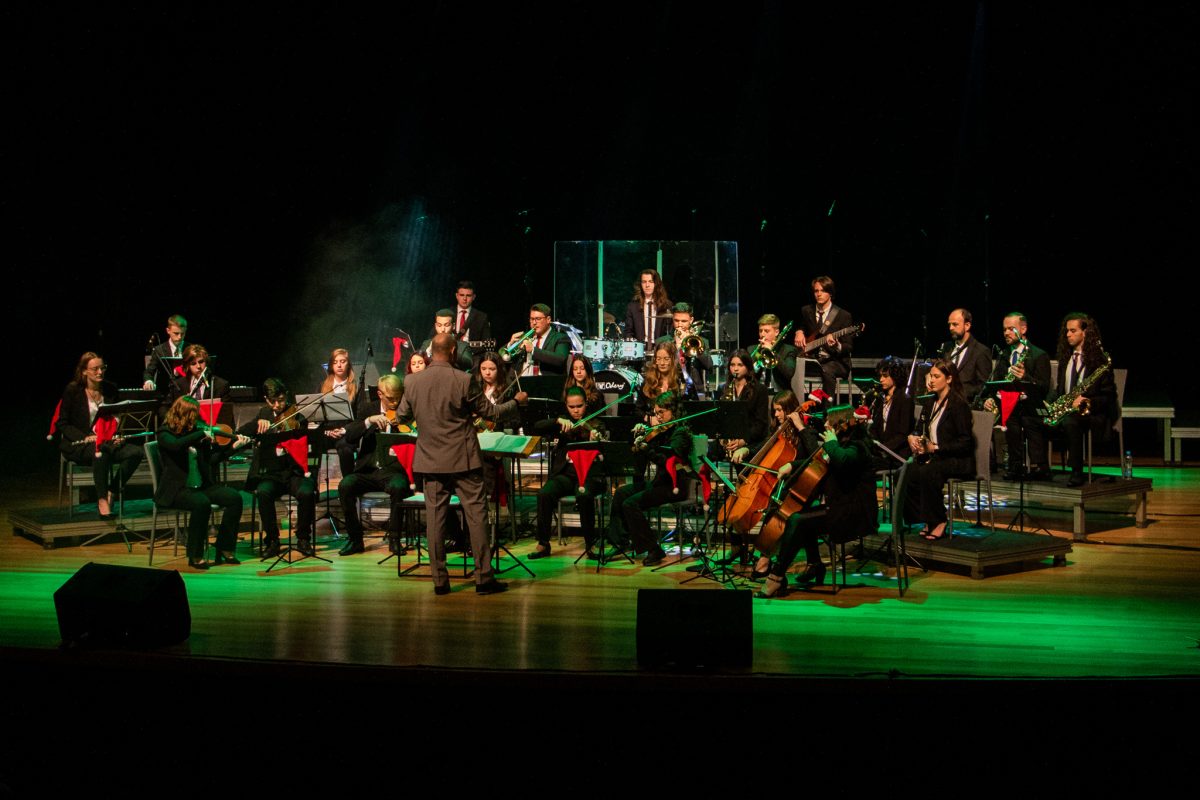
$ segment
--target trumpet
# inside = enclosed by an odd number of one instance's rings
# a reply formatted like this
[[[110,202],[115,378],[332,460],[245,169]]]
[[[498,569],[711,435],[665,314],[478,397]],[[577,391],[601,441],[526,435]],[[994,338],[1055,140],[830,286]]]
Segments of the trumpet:
[[[514,358],[524,343],[535,334],[536,329],[531,327],[528,331],[523,334],[519,339],[502,348],[499,354],[502,361],[509,362]]]
[[[751,350],[750,354],[753,360],[753,371],[757,372],[774,369],[778,363],[778,358],[774,351],[774,347],[764,345],[760,343]],[[795,321],[789,321],[776,338],[775,343],[783,342]]]

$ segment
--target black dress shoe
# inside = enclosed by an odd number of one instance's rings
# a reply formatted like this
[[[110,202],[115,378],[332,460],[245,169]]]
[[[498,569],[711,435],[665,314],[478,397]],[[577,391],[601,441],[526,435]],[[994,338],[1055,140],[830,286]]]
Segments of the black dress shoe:
[[[451,587],[449,583],[440,585],[436,584],[434,586],[434,593],[439,596],[449,594],[451,591]]]
[[[296,547],[297,551],[306,556],[315,556],[315,549],[310,538],[299,538]]]
[[[360,540],[349,540],[339,551],[339,556],[347,556],[365,552],[365,548],[363,542]]]
[[[663,562],[666,558],[666,554],[661,547],[655,547],[648,552],[645,558],[641,562],[643,566],[654,566]]]
[[[814,584],[819,586],[823,584],[826,573],[826,569],[822,563],[808,564],[805,570],[797,579],[797,583],[808,584]]]
[[[280,543],[278,539],[270,539],[265,542],[262,556],[264,559],[277,557],[280,553]]]
[[[240,559],[239,561],[233,553],[225,553],[219,550],[216,550],[213,563],[217,565],[225,564],[234,565],[240,565]]]
[[[198,561],[194,561],[189,558],[188,565],[191,569],[202,570],[208,570],[210,566],[209,562],[202,560]]]
[[[477,594],[491,594],[500,593],[506,591],[509,586],[505,583],[492,579],[486,582],[476,585],[475,590]]]
[[[539,544],[538,548],[528,554],[526,559],[533,560],[541,559],[551,555],[551,548],[549,544]]]

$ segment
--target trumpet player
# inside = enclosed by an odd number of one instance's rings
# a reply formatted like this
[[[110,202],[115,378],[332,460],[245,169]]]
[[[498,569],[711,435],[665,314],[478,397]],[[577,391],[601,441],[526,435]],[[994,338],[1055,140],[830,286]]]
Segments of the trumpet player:
[[[780,318],[774,314],[768,313],[758,318],[759,343],[753,354],[754,360],[754,370],[758,375],[760,380],[767,389],[789,389],[796,370],[797,349],[785,342],[780,341]]]
[[[1024,313],[1012,311],[1003,318],[1003,334],[1006,345],[993,369],[992,380],[1022,383],[1021,395],[1003,425],[1007,459],[1004,475],[1005,480],[1019,480],[1025,472],[1024,444],[1028,444],[1029,461],[1034,466],[1029,475],[1032,480],[1048,480],[1050,476],[1044,426],[1037,412],[1050,389],[1050,359],[1046,352],[1027,343],[1028,323]],[[1001,402],[995,394],[984,401],[984,409],[995,412]]]
[[[833,304],[836,288],[833,278],[826,276],[818,276],[812,280],[811,285],[814,303],[803,307],[800,312],[798,328],[795,335],[795,345],[803,349],[810,343],[823,340],[822,346],[813,353],[821,367],[823,389],[830,396],[836,395],[837,381],[850,375],[853,334],[836,339],[831,333],[855,325],[850,312]]]
[[[527,376],[565,374],[566,363],[570,352],[570,340],[565,333],[552,328],[551,308],[544,304],[535,304],[531,306],[529,318],[530,329],[523,333],[514,333],[501,354],[502,358],[515,364],[521,362],[521,376]]]
[[[685,302],[679,302],[672,307],[672,319],[673,333],[658,338],[657,343],[673,343],[679,359],[681,370],[686,377],[690,392],[700,399],[704,398],[707,378],[712,370],[712,361],[709,352],[710,348],[708,340],[700,333],[702,324],[695,321],[692,306]]]
[[[1061,324],[1057,350],[1058,368],[1056,397],[1066,397],[1074,393],[1070,404],[1076,411],[1063,417],[1059,426],[1067,439],[1068,463],[1071,473],[1067,484],[1073,488],[1085,484],[1083,469],[1083,447],[1084,433],[1090,430],[1100,439],[1107,439],[1119,414],[1115,385],[1110,360],[1103,350],[1098,323],[1083,312],[1073,312],[1066,315]]]

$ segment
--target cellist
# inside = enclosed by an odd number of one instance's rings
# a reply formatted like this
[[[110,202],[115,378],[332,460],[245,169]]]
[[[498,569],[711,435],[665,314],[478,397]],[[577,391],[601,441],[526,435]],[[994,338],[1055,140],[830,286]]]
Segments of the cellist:
[[[781,596],[787,592],[787,571],[802,547],[806,553],[806,570],[796,579],[799,584],[823,584],[826,570],[819,553],[818,535],[823,532],[826,538],[839,543],[873,533],[877,528],[877,511],[874,474],[871,459],[866,409],[853,410],[849,405],[828,411],[822,436],[827,472],[823,483],[824,503],[816,508],[810,506],[789,516],[778,545],[778,551],[765,583],[755,596],[766,598]],[[799,459],[780,468],[780,481],[785,481],[802,463]]]

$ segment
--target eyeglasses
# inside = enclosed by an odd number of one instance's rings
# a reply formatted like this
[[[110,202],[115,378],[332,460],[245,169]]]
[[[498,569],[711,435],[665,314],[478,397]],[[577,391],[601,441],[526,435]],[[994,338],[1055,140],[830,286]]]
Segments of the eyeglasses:
[[[531,315],[529,318],[530,322],[540,322],[547,319],[547,317],[543,315]]]

